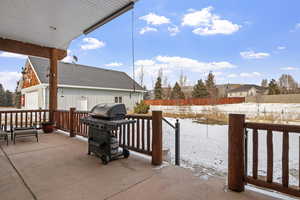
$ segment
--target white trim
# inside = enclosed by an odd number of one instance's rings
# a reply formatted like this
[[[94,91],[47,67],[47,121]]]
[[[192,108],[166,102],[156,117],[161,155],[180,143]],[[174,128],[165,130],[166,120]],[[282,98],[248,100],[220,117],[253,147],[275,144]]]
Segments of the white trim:
[[[26,92],[28,92],[39,89],[39,88],[43,88],[45,86],[42,84],[38,84],[40,85],[37,85],[25,88],[21,89],[21,93]]]
[[[40,84],[42,83],[39,78],[35,70],[35,69],[32,64],[28,56],[29,65],[30,64],[38,80]]]
[[[135,92],[142,93],[147,92],[144,90],[136,90],[134,91],[133,89],[129,89],[113,88],[97,87],[81,86],[74,85],[70,85],[58,84],[58,87],[63,88],[75,88],[86,89],[103,90],[120,91]],[[37,85],[22,89],[22,91],[25,91],[37,88],[44,88],[49,86],[49,84],[47,83],[44,83]]]
[[[75,88],[86,89],[103,90],[119,91],[123,91],[134,92],[134,90],[133,89],[129,89],[113,88],[98,87],[82,86],[72,85],[58,84],[58,87],[63,88]],[[44,84],[40,84],[40,85],[46,87],[50,85],[47,83],[42,83]],[[142,90],[135,90],[135,92],[138,92],[143,93],[147,91]],[[32,87],[34,87],[33,85]]]
[[[129,89],[113,88],[97,87],[84,86],[70,85],[58,85],[58,87],[74,88],[88,89],[103,90],[108,90],[121,91],[125,91],[134,92],[134,90],[133,89]],[[135,90],[135,92],[146,92],[143,90]]]

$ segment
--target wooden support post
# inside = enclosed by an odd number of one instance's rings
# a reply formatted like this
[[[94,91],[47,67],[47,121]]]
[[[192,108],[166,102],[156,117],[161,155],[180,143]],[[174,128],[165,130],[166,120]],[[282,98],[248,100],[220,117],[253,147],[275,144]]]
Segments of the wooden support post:
[[[229,121],[228,144],[228,188],[233,191],[240,192],[244,191],[244,167],[245,163],[244,158],[245,154],[244,143],[244,133],[245,115],[235,114],[230,114],[229,117]]]
[[[75,124],[74,122],[75,118],[75,114],[74,114],[76,110],[76,108],[70,108],[69,117],[70,137],[74,137],[76,136],[75,129]]]
[[[152,114],[152,165],[161,165],[162,163],[162,111],[153,111]]]
[[[57,71],[58,59],[56,49],[51,49],[50,65],[49,84],[49,103],[50,117],[50,121],[53,122],[54,122],[54,111],[58,110],[57,109],[57,88],[58,76]]]

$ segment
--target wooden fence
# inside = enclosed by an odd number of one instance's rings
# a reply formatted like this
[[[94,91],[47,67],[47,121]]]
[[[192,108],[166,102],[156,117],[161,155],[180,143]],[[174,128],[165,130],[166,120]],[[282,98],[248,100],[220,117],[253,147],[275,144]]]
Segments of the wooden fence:
[[[194,105],[210,105],[229,104],[233,104],[246,102],[244,97],[234,97],[232,98],[199,98],[181,99],[175,99],[165,100],[167,99],[159,100],[145,100],[145,103],[148,105],[158,105],[175,106]]]
[[[289,133],[300,133],[300,126],[290,125],[269,124],[257,123],[245,123],[245,115],[235,115],[231,114],[229,118],[229,159],[228,184],[230,189],[236,191],[244,191],[244,184],[248,183],[278,191],[284,193],[300,197],[300,181],[298,185],[299,186],[290,186],[289,181]],[[274,147],[273,140],[273,134],[282,134],[282,153],[281,164],[282,162],[281,170],[282,172],[281,183],[277,183],[273,181],[273,151]],[[258,175],[258,162],[263,162],[258,159],[259,140],[259,130],[263,130],[267,132],[266,138],[267,152],[267,175],[264,177]],[[248,175],[248,164],[247,160],[248,150],[248,143],[247,141],[248,129],[252,129],[252,175]],[[300,159],[300,148],[299,150],[299,161]],[[300,164],[298,169],[300,172]],[[299,145],[300,143],[300,137],[299,139]],[[300,180],[300,174],[298,179]]]
[[[45,122],[49,120],[49,110],[9,110],[5,111],[0,111],[0,123],[4,128],[5,131],[11,131],[16,127],[29,127],[35,125],[36,125],[39,129],[42,122]]]

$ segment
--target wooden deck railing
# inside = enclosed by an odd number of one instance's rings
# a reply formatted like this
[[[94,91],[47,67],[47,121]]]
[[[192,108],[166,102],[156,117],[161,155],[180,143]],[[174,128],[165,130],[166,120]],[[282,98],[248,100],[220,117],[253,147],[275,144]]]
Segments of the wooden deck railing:
[[[245,115],[230,115],[229,124],[229,163],[228,180],[229,188],[236,191],[244,191],[244,184],[249,183],[260,187],[264,187],[284,193],[300,197],[300,181],[298,186],[291,186],[289,183],[289,150],[290,146],[289,141],[289,137],[290,133],[300,133],[300,126],[258,123],[245,123]],[[281,183],[277,183],[273,181],[273,152],[274,148],[273,139],[273,134],[278,134],[282,135],[282,140],[281,149],[282,147],[281,168],[282,174],[281,179]],[[267,159],[267,175],[264,177],[258,175],[258,163],[262,162],[259,158],[259,134],[260,129],[266,131]],[[247,141],[248,129],[252,129],[252,176],[248,175],[248,167],[247,156],[248,148]],[[299,160],[300,158],[300,149],[299,151]],[[245,169],[240,171],[239,168]],[[300,171],[300,164],[298,169]]]
[[[39,128],[40,128],[41,123],[44,122],[48,121],[49,117],[49,110],[1,110],[0,113],[0,125],[2,125],[3,126],[5,131],[11,131],[14,129],[12,128],[21,127],[27,127],[35,125]]]
[[[148,155],[152,155],[153,142],[155,135],[153,135],[153,128],[152,130],[153,122],[153,117],[148,115],[127,115],[125,119],[135,120],[137,123],[126,125],[119,126],[116,132],[117,133],[120,145],[134,151]],[[62,110],[57,110],[54,115],[57,128],[66,131],[70,132],[71,136],[79,135],[84,137],[88,137],[88,126],[80,122],[80,119],[88,115],[88,112],[78,111],[72,110],[74,111],[68,110],[70,111]]]

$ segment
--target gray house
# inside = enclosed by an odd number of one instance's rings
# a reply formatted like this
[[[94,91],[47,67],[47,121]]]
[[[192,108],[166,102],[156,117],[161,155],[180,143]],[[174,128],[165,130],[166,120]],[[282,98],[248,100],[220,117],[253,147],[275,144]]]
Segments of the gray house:
[[[227,93],[227,97],[244,97],[255,96],[260,95],[267,94],[267,88],[261,87],[256,85],[246,84],[244,85],[240,85],[242,86],[229,90]]]
[[[120,71],[110,70],[70,63],[59,62],[58,67],[58,109],[68,109],[75,106],[77,110],[90,110],[95,105],[101,103],[124,103],[127,107],[130,111],[138,101],[139,103],[143,98],[144,89],[125,73]],[[49,90],[48,78],[49,70],[49,61],[46,59],[35,57],[29,57],[26,62],[23,72],[23,76],[19,86],[21,88],[22,98],[22,108],[29,109],[39,109],[37,108],[47,109],[49,104],[48,100]]]

